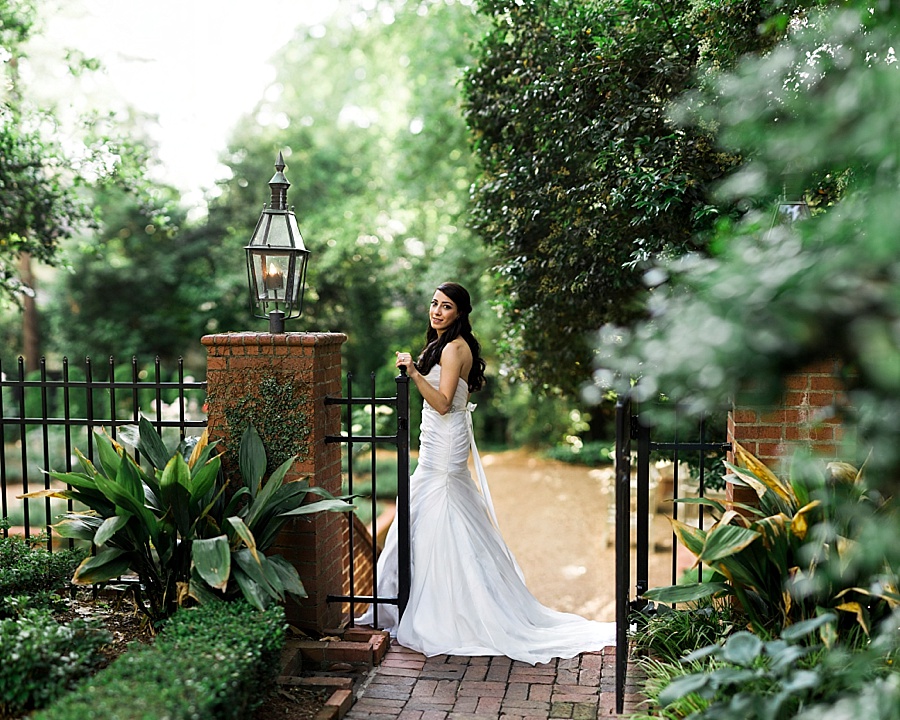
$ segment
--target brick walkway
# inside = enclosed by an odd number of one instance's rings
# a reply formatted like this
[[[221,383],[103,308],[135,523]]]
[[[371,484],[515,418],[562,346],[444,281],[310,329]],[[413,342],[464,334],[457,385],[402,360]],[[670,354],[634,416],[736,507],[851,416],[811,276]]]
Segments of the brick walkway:
[[[357,701],[345,716],[346,720],[544,720],[550,718],[572,718],[582,720],[615,717],[615,651],[611,646],[601,653],[587,653],[569,660],[556,660],[535,666],[501,657],[463,657],[441,656],[429,658],[395,644],[357,692]],[[630,678],[626,689],[625,716],[636,711],[640,698],[636,693],[635,680]]]

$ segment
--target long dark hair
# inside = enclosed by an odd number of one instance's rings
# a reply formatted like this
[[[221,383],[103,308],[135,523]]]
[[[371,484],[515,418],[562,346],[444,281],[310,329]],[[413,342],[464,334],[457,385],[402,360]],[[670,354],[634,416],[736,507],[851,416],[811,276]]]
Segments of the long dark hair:
[[[479,390],[484,386],[486,362],[480,356],[480,345],[473,334],[469,316],[472,310],[470,295],[463,286],[452,282],[444,282],[435,289],[442,292],[455,303],[459,315],[441,336],[430,324],[426,334],[426,344],[415,364],[420,373],[427,375],[434,366],[439,363],[444,347],[458,337],[462,337],[470,348],[473,358],[473,364],[468,376],[468,388],[470,393]]]

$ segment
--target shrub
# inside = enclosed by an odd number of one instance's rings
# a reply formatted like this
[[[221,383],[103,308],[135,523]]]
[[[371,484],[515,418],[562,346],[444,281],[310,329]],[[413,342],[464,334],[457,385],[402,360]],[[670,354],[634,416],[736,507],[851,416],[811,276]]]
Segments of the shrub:
[[[94,621],[76,620],[67,624],[59,624],[46,610],[28,609],[18,618],[0,620],[0,715],[17,717],[25,712],[45,706],[71,688],[83,677],[90,674],[103,659],[100,649],[111,641],[111,636]]]
[[[719,519],[706,531],[670,518],[678,540],[703,563],[715,570],[709,581],[651,589],[643,597],[662,602],[691,602],[705,597],[734,595],[758,634],[764,635],[817,615],[822,609],[831,608],[840,611],[839,629],[861,628],[866,634],[889,613],[896,579],[883,554],[869,553],[866,568],[855,562],[856,573],[847,571],[848,560],[858,551],[858,534],[874,520],[892,520],[891,506],[866,488],[862,472],[844,463],[830,463],[826,472],[815,473],[810,465],[797,461],[790,479],[782,480],[750,453],[734,442],[734,455],[740,466],[727,463],[735,483],[752,487],[758,494],[760,508],[742,507],[751,517],[744,516],[714,500],[694,498],[680,501],[700,503],[711,507]]]
[[[181,608],[167,623],[152,645],[131,650],[51,707],[35,715],[31,720],[81,720],[91,716],[108,720],[187,720],[215,718],[219,720],[244,719],[263,701],[277,673],[286,629],[283,607],[274,605],[261,613],[242,600],[230,603],[216,602],[192,608]]]
[[[120,429],[121,437],[131,436],[138,451],[154,466],[148,472],[117,443],[105,435],[97,434],[97,465],[78,453],[82,472],[50,473],[53,478],[70,486],[64,490],[40,490],[26,497],[59,497],[83,503],[90,511],[69,513],[54,527],[61,536],[89,541],[101,548],[95,556],[85,559],[72,577],[76,584],[104,583],[130,570],[138,575],[143,590],[136,600],[144,612],[156,621],[168,617],[189,597],[201,602],[242,596],[260,610],[273,602],[283,602],[287,593],[300,598],[306,595],[296,569],[279,555],[265,555],[288,518],[328,510],[350,511],[353,506],[304,481],[284,482],[294,458],[287,459],[264,481],[268,459],[260,437],[252,425],[243,433],[239,453],[241,478],[226,496],[226,481],[220,471],[220,457],[214,454],[205,434],[194,447],[183,446],[171,453],[151,424],[142,417],[138,429]],[[305,504],[307,495],[323,496],[321,501]]]
[[[607,465],[614,460],[615,442],[589,441],[577,445],[569,443],[556,445],[546,451],[546,455],[552,459],[567,462],[592,466]]]
[[[70,579],[75,569],[87,554],[86,550],[63,550],[51,553],[36,544],[42,541],[35,537],[30,543],[19,537],[0,538],[0,618],[17,615],[24,602],[28,607],[52,607],[58,599],[55,591],[70,585]],[[22,600],[20,596],[29,596],[27,603]]]
[[[40,538],[34,538],[29,542],[17,536],[11,536],[6,538],[0,538],[0,595],[29,594],[39,591],[55,590],[68,586],[74,570],[87,554],[85,550],[62,550],[51,553],[39,546]]]

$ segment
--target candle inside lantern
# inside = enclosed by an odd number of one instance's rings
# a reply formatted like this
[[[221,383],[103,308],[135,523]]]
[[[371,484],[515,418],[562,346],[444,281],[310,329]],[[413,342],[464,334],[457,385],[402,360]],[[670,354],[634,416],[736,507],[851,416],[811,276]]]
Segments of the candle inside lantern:
[[[271,262],[268,267],[268,272],[264,276],[264,286],[267,290],[280,289],[284,287],[284,278],[282,272]]]

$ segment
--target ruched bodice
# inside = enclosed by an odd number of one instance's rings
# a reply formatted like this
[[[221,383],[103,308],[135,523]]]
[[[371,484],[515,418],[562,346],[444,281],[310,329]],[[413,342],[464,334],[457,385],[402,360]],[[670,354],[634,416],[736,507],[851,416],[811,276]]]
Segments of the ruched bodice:
[[[394,606],[379,606],[378,625],[389,630],[400,644],[428,655],[501,655],[533,664],[599,649],[615,643],[615,623],[597,623],[571,614],[558,612],[540,604],[526,587],[522,572],[500,533],[487,482],[473,438],[472,415],[475,406],[468,402],[468,385],[460,379],[449,411],[442,416],[426,402],[423,407],[418,465],[410,480],[410,525],[412,580],[409,601],[401,620]],[[378,564],[378,594],[383,597],[397,596],[398,581],[397,523],[389,531]],[[439,387],[441,366],[435,365],[425,378],[432,386]],[[362,624],[375,624],[371,608],[357,621]],[[467,462],[471,450],[477,478],[468,471]]]
[[[468,402],[468,387],[466,382],[460,378],[451,405],[451,409],[444,415],[439,414],[427,401],[423,402],[422,422],[420,428],[420,449],[419,462],[426,467],[438,470],[462,470],[466,468],[471,444],[471,409]],[[440,365],[435,365],[424,379],[437,389],[440,383]]]

